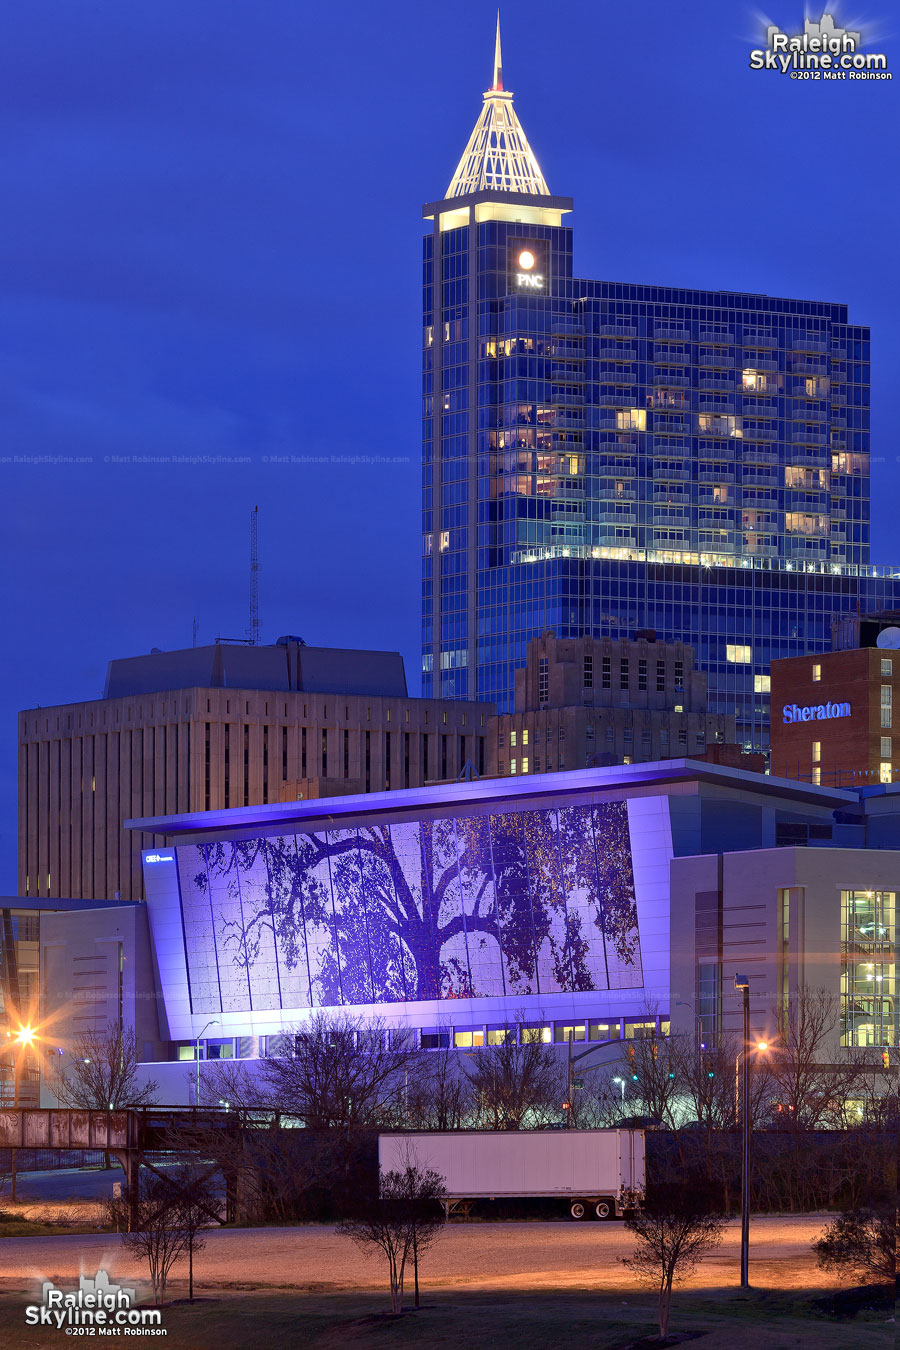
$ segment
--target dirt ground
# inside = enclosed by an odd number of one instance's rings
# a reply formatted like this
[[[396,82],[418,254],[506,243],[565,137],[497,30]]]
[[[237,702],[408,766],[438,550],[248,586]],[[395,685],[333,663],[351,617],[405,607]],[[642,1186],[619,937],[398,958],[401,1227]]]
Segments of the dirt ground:
[[[633,1241],[622,1223],[564,1222],[450,1224],[422,1262],[421,1281],[426,1289],[483,1291],[587,1289],[613,1290],[634,1288],[634,1281],[618,1260],[631,1252]],[[210,1231],[195,1264],[195,1277],[201,1289],[280,1287],[319,1293],[379,1289],[384,1281],[379,1262],[362,1254],[354,1244],[327,1227],[308,1226]],[[77,1279],[80,1270],[106,1269],[112,1276],[140,1281],[146,1273],[123,1249],[113,1234],[3,1239],[0,1287],[12,1280],[18,1284],[50,1275]],[[827,1287],[830,1281],[817,1270],[810,1244],[828,1221],[827,1216],[779,1216],[754,1219],[751,1234],[751,1280],[755,1286],[775,1290]],[[692,1283],[693,1288],[721,1288],[739,1285],[739,1223],[728,1224],[722,1245],[704,1261]]]

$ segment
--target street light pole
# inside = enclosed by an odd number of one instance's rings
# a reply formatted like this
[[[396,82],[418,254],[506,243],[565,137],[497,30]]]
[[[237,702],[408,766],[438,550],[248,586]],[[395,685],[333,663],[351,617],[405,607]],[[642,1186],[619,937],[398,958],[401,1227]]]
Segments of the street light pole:
[[[13,1085],[13,1109],[17,1110],[19,1106],[22,1064],[26,1051],[33,1043],[34,1033],[31,1026],[20,1026],[14,1038],[14,1047],[18,1045],[18,1053],[14,1048],[13,1071],[14,1076]],[[11,1148],[11,1176],[10,1199],[15,1204],[17,1197],[17,1148]]]
[[[200,1102],[200,1041],[206,1031],[210,1026],[219,1024],[217,1019],[210,1019],[204,1026],[196,1038],[196,1107],[199,1108]]]
[[[750,1021],[749,996],[749,978],[735,973],[734,981],[736,990],[741,990],[743,1003],[743,1044],[742,1083],[743,1104],[742,1127],[742,1188],[740,1288],[749,1289],[749,1225],[750,1203],[750,1111],[749,1088],[749,1057],[748,1053]]]
[[[568,1041],[568,1115],[567,1128],[573,1127],[573,1095],[575,1087],[574,1065],[586,1057],[605,1049],[605,1045],[594,1046],[572,1056],[573,1038],[570,1037]],[[624,1099],[624,1084],[623,1086],[623,1101]]]

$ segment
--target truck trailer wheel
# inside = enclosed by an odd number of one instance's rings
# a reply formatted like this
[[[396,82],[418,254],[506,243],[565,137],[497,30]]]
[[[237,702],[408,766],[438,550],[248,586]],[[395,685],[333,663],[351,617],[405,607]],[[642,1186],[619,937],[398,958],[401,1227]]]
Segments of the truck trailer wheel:
[[[594,1209],[595,1216],[599,1220],[605,1220],[611,1217],[613,1210],[612,1202],[605,1200],[600,1200],[595,1204]]]
[[[573,1219],[580,1220],[584,1218],[586,1213],[586,1206],[580,1201],[573,1201],[570,1205],[570,1214]]]

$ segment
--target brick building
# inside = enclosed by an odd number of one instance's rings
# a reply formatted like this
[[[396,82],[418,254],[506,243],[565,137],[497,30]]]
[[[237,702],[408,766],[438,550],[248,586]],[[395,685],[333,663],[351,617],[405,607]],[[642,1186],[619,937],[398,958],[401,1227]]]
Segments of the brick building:
[[[550,631],[529,642],[525,667],[515,671],[515,711],[497,716],[492,753],[499,776],[642,762],[704,753],[710,745],[735,742],[735,717],[707,712],[706,675],[694,667],[694,650],[685,643],[658,641],[652,632],[639,633],[632,639],[595,638],[559,639]]]
[[[893,709],[900,693],[900,651],[873,645],[821,654],[773,661],[771,668],[771,774],[836,787],[849,787],[896,781]]]

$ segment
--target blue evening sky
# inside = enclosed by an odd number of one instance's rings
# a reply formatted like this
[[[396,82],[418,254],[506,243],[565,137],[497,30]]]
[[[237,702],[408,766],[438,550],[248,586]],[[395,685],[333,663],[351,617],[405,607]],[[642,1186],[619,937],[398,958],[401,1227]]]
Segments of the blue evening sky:
[[[418,692],[420,204],[442,196],[489,86],[495,8],[484,0],[315,5],[292,0],[32,0],[7,8],[0,62],[0,492],[8,643],[0,677],[0,893],[15,891],[16,710],[97,696],[109,658],[190,644],[194,615],[203,641],[247,631],[248,513],[260,505],[260,603],[263,640],[297,632],[313,643],[402,649],[412,692]],[[749,5],[702,0],[689,3],[513,0],[503,7],[504,77],[552,191],[575,196],[576,270],[603,279],[754,291],[840,301],[873,330],[874,560],[900,562],[895,523],[900,447],[889,418],[900,360],[897,282],[898,83],[802,82],[747,67],[762,22]],[[865,0],[890,62],[900,63],[888,0]],[[801,0],[766,0],[771,20],[792,31],[803,25]]]

